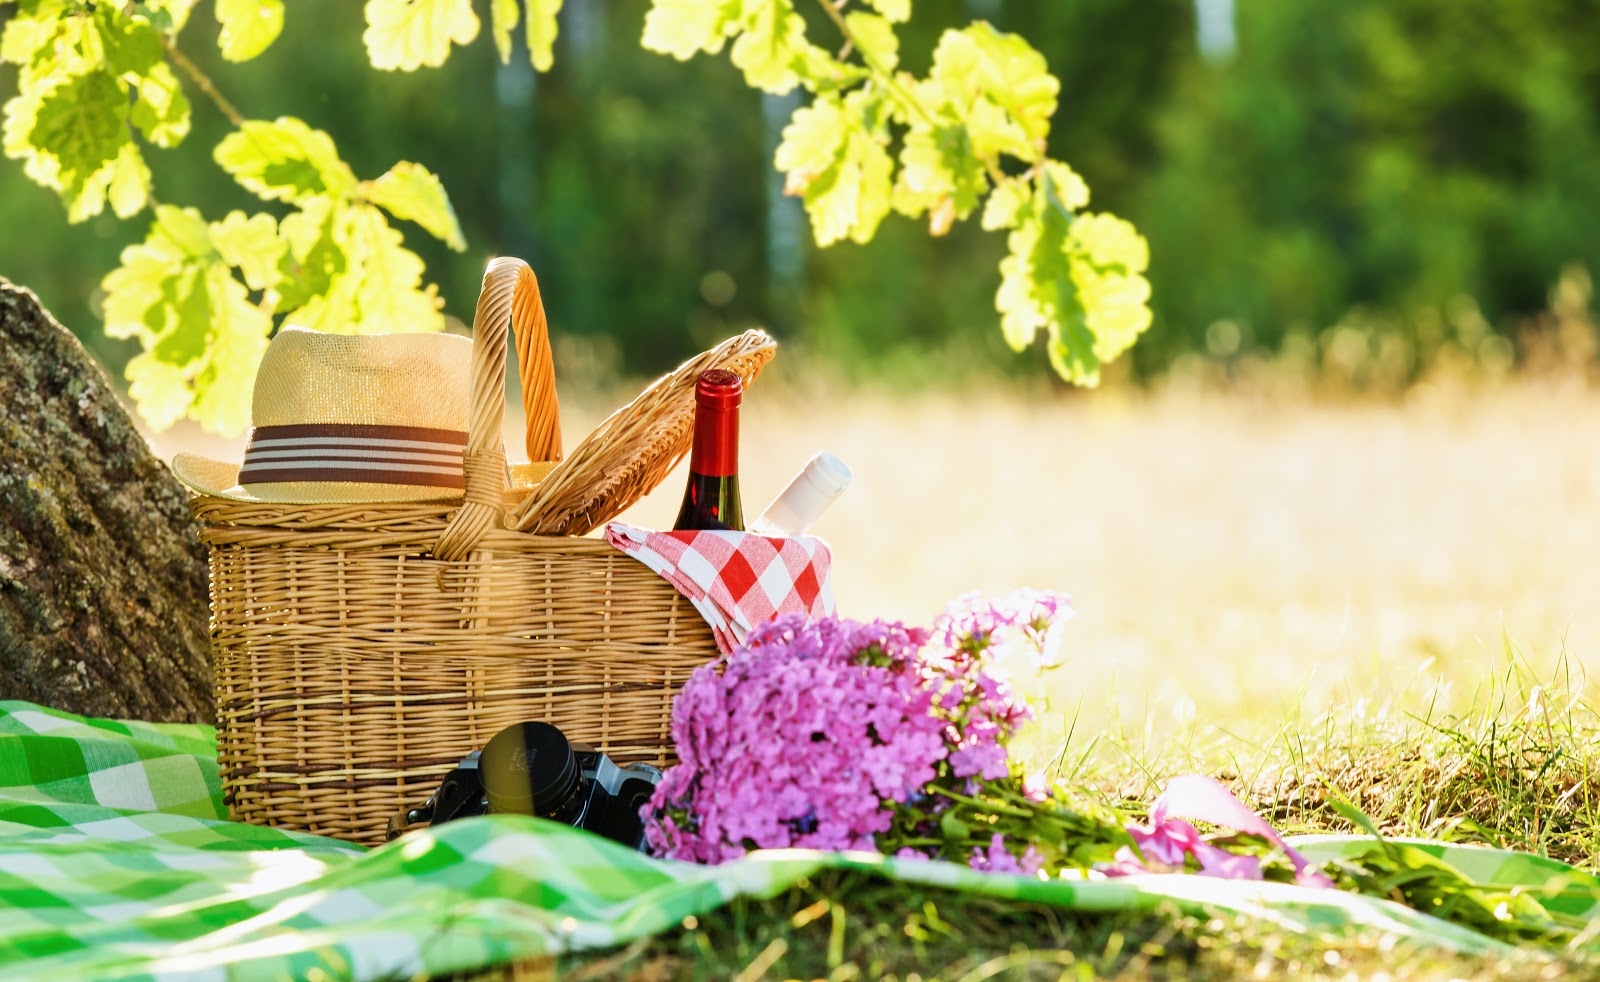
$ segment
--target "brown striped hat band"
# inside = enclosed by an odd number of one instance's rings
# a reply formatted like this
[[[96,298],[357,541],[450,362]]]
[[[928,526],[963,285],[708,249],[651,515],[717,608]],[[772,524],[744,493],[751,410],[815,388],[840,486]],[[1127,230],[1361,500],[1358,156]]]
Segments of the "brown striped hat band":
[[[292,482],[345,482],[421,486],[458,490],[464,489],[463,455],[469,437],[465,431],[409,426],[338,423],[257,426],[252,432],[237,479],[241,485]]]

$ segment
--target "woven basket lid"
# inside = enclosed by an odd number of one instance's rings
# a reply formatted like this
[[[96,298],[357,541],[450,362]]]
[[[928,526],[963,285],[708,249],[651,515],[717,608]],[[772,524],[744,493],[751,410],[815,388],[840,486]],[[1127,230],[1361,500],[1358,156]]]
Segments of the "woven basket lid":
[[[775,354],[776,342],[763,331],[753,330],[730,339],[692,359],[652,383],[638,397],[606,419],[542,480],[532,494],[506,516],[507,527],[542,535],[580,536],[607,522],[657,486],[692,446],[695,405],[693,389],[701,372],[718,367],[737,373],[748,388]]]

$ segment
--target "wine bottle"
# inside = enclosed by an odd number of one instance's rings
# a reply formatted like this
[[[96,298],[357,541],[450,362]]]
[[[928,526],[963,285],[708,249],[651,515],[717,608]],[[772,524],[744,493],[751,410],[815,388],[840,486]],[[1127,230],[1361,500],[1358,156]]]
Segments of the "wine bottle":
[[[761,535],[797,537],[805,534],[821,515],[843,492],[852,480],[852,474],[843,461],[831,453],[823,451],[813,456],[804,468],[750,526],[751,531]]]
[[[705,529],[744,531],[744,525],[738,478],[738,421],[743,385],[739,376],[726,370],[712,369],[701,374],[695,388],[696,409],[689,479],[674,530]]]

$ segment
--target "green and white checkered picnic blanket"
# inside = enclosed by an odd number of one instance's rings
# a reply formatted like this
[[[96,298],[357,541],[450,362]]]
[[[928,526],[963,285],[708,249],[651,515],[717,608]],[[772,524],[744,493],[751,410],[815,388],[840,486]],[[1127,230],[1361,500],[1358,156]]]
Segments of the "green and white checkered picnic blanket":
[[[1056,882],[981,873],[950,864],[796,851],[758,853],[736,863],[711,868],[654,860],[586,833],[536,819],[502,816],[456,821],[369,851],[329,839],[226,822],[210,727],[89,720],[20,702],[0,702],[0,977],[9,980],[243,980],[404,978],[472,969],[563,950],[611,946],[674,926],[742,895],[771,896],[826,867],[873,870],[896,879],[1093,911],[1147,910],[1169,902],[1184,910],[1229,912],[1263,918],[1290,930],[1329,933],[1376,930],[1447,950],[1474,954],[1501,951],[1499,942],[1393,903],[1345,893],[1178,875]],[[1431,844],[1427,848],[1477,880],[1539,884],[1559,875],[1592,878],[1549,860],[1494,850]],[[1370,840],[1326,835],[1295,842],[1315,860]],[[1576,900],[1566,895],[1567,913],[1597,912],[1593,890]]]

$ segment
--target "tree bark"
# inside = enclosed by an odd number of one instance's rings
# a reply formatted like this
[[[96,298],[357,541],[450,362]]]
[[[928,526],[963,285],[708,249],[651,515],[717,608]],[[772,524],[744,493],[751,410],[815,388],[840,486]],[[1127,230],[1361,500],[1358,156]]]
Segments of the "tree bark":
[[[73,335],[44,310],[35,295],[0,278],[0,501],[0,698],[26,700],[82,714],[165,721],[212,721],[214,713],[208,627],[206,555],[189,512],[187,492],[150,450],[103,374]]]

